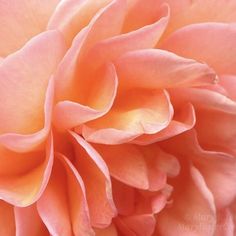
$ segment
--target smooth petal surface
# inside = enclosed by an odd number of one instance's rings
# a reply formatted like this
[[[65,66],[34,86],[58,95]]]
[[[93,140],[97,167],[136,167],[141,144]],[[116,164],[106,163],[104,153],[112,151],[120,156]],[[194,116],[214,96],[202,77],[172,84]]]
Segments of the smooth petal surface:
[[[152,215],[147,215],[136,215],[125,217],[121,217],[115,220],[116,223],[121,232],[126,236],[135,236],[133,235],[141,236],[145,235],[150,236],[153,234],[155,227],[155,217]]]
[[[13,149],[27,149],[34,142],[38,143],[43,140],[49,131],[52,101],[53,97],[53,81],[49,82],[52,75],[63,56],[65,51],[65,47],[63,39],[61,35],[58,31],[49,31],[37,36],[30,41],[19,51],[6,58],[0,66],[0,107],[1,111],[0,126],[0,142],[5,144],[9,147],[13,146]],[[46,129],[37,134],[38,137],[26,136],[34,134],[43,129]],[[21,139],[24,145],[20,144]]]
[[[0,149],[1,155],[0,159],[1,163],[0,174],[1,175],[0,182],[0,198],[16,206],[22,207],[27,206],[38,200],[45,188],[48,182],[49,177],[51,172],[53,161],[53,147],[52,138],[50,134],[45,145],[45,150],[29,152],[30,153],[17,153],[6,149],[1,147]]]
[[[0,231],[0,235],[13,236],[15,235],[15,228],[14,211],[12,206],[1,200],[0,201],[0,220],[1,224]]]
[[[172,34],[165,40],[161,46],[161,48],[175,53],[181,56],[197,60],[206,63],[214,69],[217,73],[222,74],[235,74],[236,72],[235,66],[236,60],[236,39],[236,24],[210,23],[204,23],[200,24],[196,24],[190,25],[180,29]]]
[[[113,146],[107,145],[94,145],[95,149],[99,152],[106,163],[108,165],[109,171],[113,177],[131,186],[138,188],[144,189],[148,189],[149,185],[148,174],[148,169],[144,157],[138,148],[134,145],[128,144],[118,145]]]
[[[16,236],[23,236],[27,235],[38,236],[49,236],[49,233],[46,227],[39,216],[37,209],[35,204],[28,207],[21,208],[19,207],[15,207],[14,210],[16,225]]]
[[[208,1],[202,0],[193,0],[195,1],[183,0],[176,1],[170,0],[159,0],[159,4],[163,3],[167,3],[171,9],[171,17],[166,34],[167,36],[173,32],[178,29],[190,24],[205,22],[226,22],[230,23],[232,22],[236,22],[235,12],[236,10],[236,4],[234,0],[206,0]]]
[[[1,27],[0,36],[0,56],[4,57],[17,50],[25,44],[29,40],[34,36],[40,33],[45,30],[49,19],[51,15],[59,1],[60,0],[40,0],[42,1],[34,0],[24,0],[20,1],[10,0],[2,0],[0,3],[0,29]]]
[[[108,169],[105,163],[101,157],[92,146],[85,141],[85,140],[75,133],[71,131],[71,134],[75,141],[76,161],[75,165],[81,176],[85,184],[86,188],[86,198],[88,202],[89,210],[91,218],[91,222],[92,226],[98,228],[102,228],[106,227],[110,224],[112,219],[116,214],[116,210],[113,202],[111,190],[111,182]]]
[[[215,81],[215,74],[213,70],[209,68],[206,64],[202,64],[192,60],[181,57],[167,51],[156,49],[147,49],[145,50],[139,50],[127,53],[122,56],[115,61],[117,72],[119,79],[119,86],[127,88],[131,88],[136,87],[153,89],[184,86],[184,87],[191,86],[197,86],[211,84]]]

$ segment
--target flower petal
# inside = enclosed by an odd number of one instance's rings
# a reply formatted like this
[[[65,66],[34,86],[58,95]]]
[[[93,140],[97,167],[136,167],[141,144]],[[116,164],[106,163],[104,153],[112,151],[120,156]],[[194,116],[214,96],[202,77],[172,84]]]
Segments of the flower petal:
[[[1,224],[0,231],[0,235],[9,236],[7,235],[11,236],[15,235],[15,226],[14,211],[12,206],[1,200],[0,201],[0,220]]]
[[[96,120],[90,122],[83,126],[82,133],[86,140],[96,143],[111,144],[120,144],[131,140],[143,134],[153,134],[165,128],[169,123],[173,114],[173,109],[169,99],[168,93],[166,91],[137,89],[133,89],[122,92],[118,94],[115,102],[111,110],[104,116]],[[127,95],[129,99],[127,102]],[[139,98],[137,101],[137,95]]]
[[[216,220],[214,202],[213,196],[207,187],[201,174],[196,168],[192,166],[188,172],[186,169],[186,173],[181,174],[181,178],[176,179],[174,186],[175,191],[173,193],[173,201],[172,205],[157,215],[157,223],[158,230],[161,235],[170,236],[178,235],[189,236],[205,236],[214,235]],[[206,219],[208,220],[202,219],[201,215],[209,218]]]
[[[155,134],[146,134],[142,135],[131,141],[131,143],[137,144],[140,145],[147,145],[160,141],[167,139],[187,131],[193,128],[195,124],[196,121],[194,107],[190,104],[184,104],[178,110],[175,106],[174,116],[169,125],[165,128],[159,132]]]
[[[165,88],[180,86],[180,87],[205,85],[212,84],[215,80],[215,74],[213,70],[209,68],[206,64],[202,64],[190,59],[183,58],[176,55],[167,51],[156,49],[146,49],[144,50],[139,50],[126,53],[115,61],[117,72],[119,79],[119,86],[127,88],[135,87],[148,88],[150,89]]]
[[[93,82],[93,87],[91,91],[91,86],[89,86],[90,90],[86,91],[87,86],[83,88],[83,92],[86,96],[86,105],[82,105],[81,103],[77,103],[72,101],[62,101],[56,104],[54,109],[53,120],[55,125],[59,130],[63,130],[75,127],[81,124],[99,117],[103,115],[108,112],[112,105],[115,98],[118,84],[117,79],[115,68],[112,64],[107,64],[102,70],[102,72],[96,74],[96,81]]]
[[[120,230],[125,236],[129,236],[134,235],[141,236],[145,235],[146,236],[150,236],[153,234],[155,227],[156,222],[155,221],[155,217],[152,215],[147,214],[145,215],[135,215],[124,217],[120,217],[115,221],[117,225]],[[134,233],[133,234],[131,233],[130,235],[130,231]]]
[[[88,25],[92,18],[96,13],[98,11],[102,8],[104,7],[112,1],[110,0],[85,0],[87,1],[81,0],[69,0],[65,1],[61,1],[58,5],[48,24],[48,29],[60,29],[61,32],[63,32],[67,39],[68,43],[71,42],[74,37],[77,33],[81,31],[81,29]]]
[[[71,235],[94,235],[93,231],[90,225],[88,211],[85,200],[85,191],[83,183],[81,178],[73,166],[68,159],[61,155],[57,153],[57,158],[54,164],[53,169],[52,175],[48,185],[45,191],[40,199],[37,204],[38,209],[39,213],[51,234],[68,236]],[[55,219],[60,214],[60,219],[56,222]]]
[[[169,10],[167,6],[165,6],[162,11],[162,17],[152,24],[147,25],[134,31],[129,32],[125,34],[121,34],[96,43],[93,48],[89,51],[84,60],[83,65],[87,68],[88,65],[90,69],[95,69],[107,62],[113,60],[117,58],[123,54],[129,51],[138,50],[148,48],[153,48],[156,44],[160,38],[164,31],[168,23],[169,17]],[[93,64],[89,63],[90,59],[93,58]]]
[[[53,82],[50,78],[64,54],[65,47],[63,39],[60,33],[56,31],[49,31],[37,36],[30,41],[19,51],[4,59],[0,67],[0,107],[1,111],[0,126],[0,142],[12,149],[30,149],[30,146],[36,146],[45,138],[49,131],[52,101],[53,97]]]
[[[51,1],[43,0],[39,1],[37,0],[33,0],[29,1],[25,0],[20,1],[10,0],[5,1],[0,1],[0,20],[1,24],[0,39],[0,56],[4,57],[12,53],[20,48],[28,41],[34,36],[45,30],[49,19],[51,15],[59,1],[60,0],[49,0]]]
[[[161,46],[162,49],[168,50],[184,57],[195,59],[195,60],[207,63],[210,66],[219,74],[235,74],[236,72],[235,66],[236,60],[236,24],[210,23],[203,23],[201,24],[196,24],[187,26],[178,30],[172,34],[165,40]]]
[[[34,151],[27,153],[17,153],[1,147],[0,151],[1,153],[1,165],[0,172],[1,176],[0,181],[0,198],[16,206],[22,207],[27,206],[38,200],[47,185],[48,181],[51,171],[53,160],[53,147],[52,138],[50,134],[45,145],[45,150],[38,151]]]
[[[81,175],[86,187],[86,194],[90,213],[92,226],[99,228],[104,228],[108,226],[111,222],[112,218],[116,215],[116,210],[113,201],[111,193],[111,182],[108,169],[105,163],[101,157],[92,146],[88,143],[82,138],[74,132],[70,132],[75,141],[76,160],[75,165],[80,174]]]
[[[35,235],[45,236],[49,236],[49,233],[46,227],[43,223],[39,215],[35,204],[28,207],[21,208],[17,207],[14,208],[15,217],[16,225],[16,236]],[[30,221],[30,225],[29,223]]]

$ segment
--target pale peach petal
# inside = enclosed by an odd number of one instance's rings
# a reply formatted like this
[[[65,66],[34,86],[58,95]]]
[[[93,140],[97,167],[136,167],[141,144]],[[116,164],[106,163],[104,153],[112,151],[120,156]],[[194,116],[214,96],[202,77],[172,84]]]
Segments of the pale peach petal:
[[[176,179],[174,186],[175,191],[173,193],[173,201],[172,205],[167,208],[159,214],[157,216],[157,225],[160,235],[171,236],[181,235],[186,236],[213,236],[215,230],[216,220],[214,202],[213,196],[207,187],[201,174],[195,167],[191,166],[189,171],[187,170],[182,174],[182,178]],[[207,220],[201,218],[203,217],[207,217]]]
[[[86,193],[91,219],[91,225],[97,228],[102,228],[106,227],[110,224],[112,219],[116,214],[116,210],[113,202],[111,190],[111,182],[108,169],[105,163],[101,157],[96,151],[93,147],[77,134],[73,132],[70,132],[75,141],[76,161],[75,165],[82,177],[86,187]]]
[[[149,185],[148,174],[148,169],[143,155],[140,151],[135,145],[127,144],[117,145],[113,146],[107,145],[94,145],[95,149],[99,152],[106,163],[109,169],[111,176],[124,183],[137,188],[144,189],[148,189]]]
[[[117,72],[119,79],[119,86],[127,88],[135,87],[148,88],[150,89],[165,88],[180,86],[180,87],[205,85],[214,83],[215,79],[215,74],[213,70],[209,68],[206,64],[202,64],[190,59],[183,58],[176,55],[170,52],[162,50],[156,49],[147,49],[143,50],[139,50],[126,53],[115,61]]]
[[[228,154],[220,152],[215,151],[207,151],[202,149],[199,144],[197,139],[199,134],[195,131],[190,131],[186,133],[181,135],[181,137],[176,137],[171,140],[164,142],[165,148],[169,147],[167,148],[171,153],[182,156],[189,160],[191,160],[196,167],[201,173],[208,187],[212,193],[214,197],[215,204],[217,208],[222,209],[226,207],[232,203],[236,196],[236,189],[235,185],[236,177],[235,171],[236,165],[236,159],[232,156]]]
[[[71,101],[62,101],[56,104],[54,109],[53,120],[55,125],[59,130],[63,130],[75,127],[81,124],[94,119],[100,117],[109,111],[112,105],[115,98],[118,84],[115,68],[112,64],[107,64],[103,70],[102,74],[100,78],[98,78],[98,73],[96,78],[98,82],[94,83],[93,90],[89,85],[90,91],[83,91],[86,95],[86,105],[82,105],[82,104]]]
[[[81,178],[71,163],[63,156],[58,154],[53,167],[53,172],[47,187],[41,198],[38,200],[37,206],[40,216],[52,235],[63,235],[67,236],[72,235],[94,235],[89,222],[88,210],[85,201],[85,192],[83,183]],[[61,217],[56,222],[55,220],[59,216]]]
[[[22,207],[24,208],[16,207],[14,208],[16,227],[16,236],[24,236],[28,235],[35,236],[49,236],[49,233],[46,227],[39,216],[37,209],[35,204],[28,207]]]
[[[14,236],[15,234],[15,227],[14,212],[13,207],[5,202],[1,200],[0,201],[0,220],[1,224],[0,231],[0,235],[7,236]]]
[[[154,23],[158,18],[162,16],[163,11],[167,6],[167,4],[162,4],[158,2],[160,1],[154,0],[149,0],[145,1],[139,0],[128,0],[127,3],[128,7],[126,17],[123,28],[122,32],[127,32],[135,30],[141,28],[146,25]],[[141,12],[142,14],[139,13]]]
[[[153,134],[167,127],[173,115],[173,109],[169,99],[168,93],[166,91],[137,89],[133,89],[122,92],[118,95],[113,107],[106,115],[96,120],[90,122],[85,126],[83,126],[82,133],[86,140],[97,143],[112,144],[118,144],[129,141],[143,134]],[[125,99],[128,95],[129,100]],[[137,100],[137,96],[140,98]]]
[[[78,101],[81,94],[78,89],[81,89],[83,96],[84,94],[84,87],[80,88],[82,84],[89,83],[88,79],[85,80],[85,77],[96,77],[96,75],[91,75],[91,71],[83,70],[83,66],[80,65],[81,61],[84,56],[93,45],[97,42],[116,35],[120,33],[120,29],[122,25],[125,12],[124,10],[125,6],[125,1],[114,0],[108,5],[99,12],[91,21],[87,27],[80,31],[73,41],[71,48],[67,52],[59,68],[55,77],[56,81],[56,100],[70,100],[70,99]],[[112,25],[112,27],[107,27],[108,25]],[[114,13],[116,17],[112,17]]]
[[[222,74],[227,74],[236,73],[235,65],[236,61],[236,24],[210,23],[204,23],[200,24],[196,24],[190,25],[180,29],[172,34],[165,40],[161,46],[162,49],[168,50],[177,54],[181,56],[197,60],[206,63],[214,69],[217,73]]]
[[[171,19],[167,31],[167,35],[168,35],[177,29],[190,24],[204,22],[236,22],[236,18],[235,14],[236,8],[236,2],[233,0],[221,1],[223,0],[207,0],[209,1],[201,0],[196,0],[192,1],[186,0],[180,0],[176,1],[170,0],[158,0],[159,4],[163,3],[163,2],[167,3],[170,7],[171,11]]]
[[[45,30],[49,19],[51,15],[59,1],[60,0],[40,0],[42,1],[34,0],[24,0],[20,1],[10,0],[5,1],[0,1],[0,20],[1,24],[0,39],[0,56],[6,56],[11,53],[12,53],[20,48],[29,40],[34,36]]]
[[[102,8],[108,4],[113,0],[85,0],[87,1],[81,0],[68,0],[66,1],[61,1],[58,5],[48,24],[48,29],[60,29],[61,32],[63,32],[68,42],[69,43],[70,43],[77,33],[81,31],[85,26],[87,26],[96,13],[98,11]]]
[[[63,169],[62,163],[60,163],[57,159],[54,161],[52,173],[46,189],[41,197],[37,203],[37,206],[39,214],[51,235],[72,236],[72,229],[70,219],[70,214],[68,204],[66,186],[67,188],[67,173]]]
[[[154,23],[143,27],[125,34],[118,35],[114,37],[101,41],[94,45],[94,47],[89,51],[84,60],[83,65],[89,69],[94,69],[109,61],[113,60],[121,55],[126,52],[141,49],[149,48],[153,48],[156,44],[160,38],[164,31],[167,25],[169,18],[169,9],[165,6],[163,9],[163,16]],[[93,64],[88,62],[93,58]]]
[[[135,215],[124,217],[120,217],[115,221],[118,227],[125,236],[129,236],[133,235],[140,236],[150,236],[153,234],[155,227],[156,222],[155,221],[155,217],[152,215],[147,214],[145,215]],[[132,232],[130,235],[130,231]]]
[[[1,162],[2,166],[1,168],[0,189],[0,198],[16,206],[22,207],[27,206],[38,200],[47,185],[48,181],[50,175],[53,162],[53,147],[52,138],[50,134],[47,141],[45,147],[45,151],[36,151],[28,153],[16,153],[12,151],[2,148],[1,149],[2,158]],[[28,160],[35,158],[34,162]]]
[[[6,144],[10,149],[12,145],[14,149],[26,149],[33,144],[42,141],[49,132],[51,107],[52,106],[53,90],[53,81],[49,82],[53,72],[54,72],[65,51],[64,41],[60,33],[56,31],[48,31],[37,36],[30,41],[19,51],[6,58],[0,66],[0,103],[1,115],[0,134],[1,132],[0,142]],[[16,85],[18,89],[15,89]]]
[[[150,144],[167,139],[187,131],[193,128],[195,124],[196,120],[195,115],[194,108],[191,104],[181,105],[180,109],[175,108],[174,116],[169,125],[165,128],[159,132],[155,134],[142,135],[139,137],[130,142],[136,144],[141,145],[146,145]]]
[[[112,223],[110,226],[104,229],[97,229],[95,230],[96,234],[96,236],[118,236],[118,235],[115,225]]]
[[[235,120],[236,118],[236,102],[221,94],[214,91],[209,90],[205,89],[195,89],[176,89],[169,91],[171,96],[175,102],[180,104],[183,102],[191,102],[194,106],[196,110],[196,115],[198,118],[196,124],[196,128],[198,135],[199,140],[201,145],[205,148],[210,150],[214,150],[230,152],[236,152],[236,146],[234,140],[236,136]]]
[[[217,222],[215,236],[232,236],[236,235],[234,233],[235,226],[233,220],[233,216],[229,209],[226,208],[218,212]]]

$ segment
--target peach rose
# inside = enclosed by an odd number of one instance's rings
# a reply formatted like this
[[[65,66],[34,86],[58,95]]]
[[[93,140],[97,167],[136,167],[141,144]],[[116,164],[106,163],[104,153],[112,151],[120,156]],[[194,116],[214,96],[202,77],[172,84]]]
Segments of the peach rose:
[[[236,94],[236,0],[230,0],[145,0],[53,0],[31,1],[1,0],[0,5],[0,230],[0,236],[93,236],[236,236]]]

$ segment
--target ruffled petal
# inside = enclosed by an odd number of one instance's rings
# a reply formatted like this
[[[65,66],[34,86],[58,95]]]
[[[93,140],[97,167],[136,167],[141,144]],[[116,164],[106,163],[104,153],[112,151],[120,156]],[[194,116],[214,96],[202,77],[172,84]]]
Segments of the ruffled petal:
[[[74,143],[76,155],[75,165],[85,184],[86,192],[86,196],[88,203],[92,226],[99,228],[104,228],[110,225],[112,219],[116,214],[116,209],[113,202],[111,190],[111,182],[108,169],[105,163],[101,157],[96,151],[93,147],[77,134],[73,132],[71,132],[75,142]]]
[[[119,144],[130,141],[138,136],[145,134],[153,134],[167,127],[173,115],[173,109],[169,99],[168,93],[166,91],[138,89],[130,89],[132,90],[127,90],[118,94],[113,107],[106,115],[96,120],[90,122],[83,126],[82,133],[86,140],[96,143],[113,144]],[[129,100],[125,99],[128,95]],[[137,101],[137,95],[139,98]]]
[[[52,235],[63,235],[67,236],[72,235],[95,235],[90,225],[88,211],[86,203],[86,199],[84,186],[81,178],[73,166],[68,159],[63,156],[58,154],[54,164],[51,178],[45,191],[40,199],[37,204],[38,211],[43,221]],[[59,215],[60,217],[58,220],[54,221]]]
[[[0,142],[11,149],[23,151],[30,149],[32,149],[45,139],[49,131],[50,126],[51,112],[53,100],[53,81],[50,79],[56,68],[63,56],[65,51],[64,41],[61,35],[58,31],[47,31],[37,36],[30,41],[19,51],[4,59],[0,67],[0,108],[1,112],[0,125]]]
[[[193,128],[196,122],[195,112],[194,109],[193,105],[188,103],[183,105],[179,108],[175,107],[174,116],[169,125],[165,128],[159,132],[155,134],[148,134],[142,135],[131,141],[131,143],[132,143],[140,145],[147,145],[160,141],[165,140],[172,137],[185,132]]]
[[[101,69],[99,73],[96,74],[96,81],[93,82],[93,87],[91,88],[90,84],[83,87],[83,92],[79,94],[84,94],[85,96],[83,99],[85,105],[76,102],[70,101],[62,101],[56,104],[53,115],[53,121],[58,130],[63,130],[72,128],[94,119],[100,117],[108,112],[113,104],[116,95],[118,83],[115,69],[112,64],[108,64],[103,68]],[[82,89],[82,85],[77,86]]]
[[[174,186],[175,191],[173,193],[173,203],[167,208],[163,211],[157,215],[157,227],[160,235],[171,236],[177,235],[190,236],[213,236],[214,234],[216,223],[216,219],[214,201],[213,197],[206,184],[201,174],[195,167],[191,166],[189,172],[187,169],[182,173],[180,178],[176,179]],[[207,221],[205,218],[202,217],[207,217]]]
[[[42,193],[46,187],[51,172],[53,161],[53,147],[52,138],[50,134],[45,145],[45,150],[38,151],[34,151],[27,153],[18,153],[14,152],[2,147],[0,149],[1,156],[0,160],[1,164],[0,171],[1,178],[0,179],[0,198],[16,206],[22,207],[27,206],[38,200]]]

